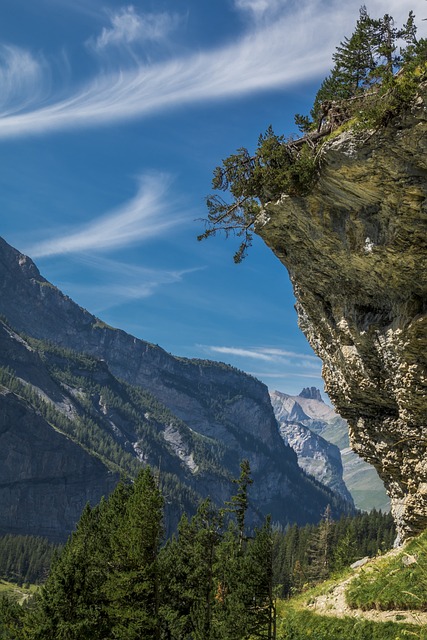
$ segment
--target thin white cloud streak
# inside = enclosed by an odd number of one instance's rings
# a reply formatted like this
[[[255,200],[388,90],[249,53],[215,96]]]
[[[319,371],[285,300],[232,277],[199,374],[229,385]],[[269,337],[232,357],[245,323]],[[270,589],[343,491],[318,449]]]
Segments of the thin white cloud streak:
[[[75,299],[82,305],[91,309],[95,314],[125,303],[147,298],[155,294],[164,286],[182,283],[186,276],[197,271],[204,269],[206,267],[196,267],[185,269],[161,269],[149,268],[134,264],[130,264],[91,254],[80,254],[73,257],[73,262],[84,266],[87,279],[93,279],[101,284],[94,283],[84,284],[80,283],[63,281],[58,283],[59,288]]]
[[[0,119],[0,137],[4,138],[83,126],[93,126],[126,119],[145,116],[163,109],[170,109],[190,103],[211,101],[286,86],[324,73],[330,65],[332,46],[336,39],[337,18],[320,14],[309,17],[308,9],[303,7],[291,16],[286,16],[271,25],[250,33],[233,44],[221,48],[151,65],[145,64],[126,70],[101,74],[70,97],[32,111],[17,115],[9,115]],[[342,11],[337,21],[344,19]]]
[[[323,380],[321,373],[317,373],[313,372],[312,374],[301,373],[297,373],[293,370],[288,372],[275,373],[267,372],[258,372],[248,371],[247,373],[259,379],[284,379],[295,378],[314,379],[318,379]]]
[[[27,249],[28,254],[36,258],[68,253],[105,251],[127,246],[148,240],[161,235],[173,227],[183,223],[187,219],[182,215],[172,211],[166,196],[170,181],[168,177],[162,174],[144,176],[140,178],[138,190],[134,198],[117,209],[85,225],[80,228],[39,243]]]
[[[248,14],[256,23],[263,19],[271,19],[275,15],[289,3],[289,0],[235,0],[234,5],[237,10]]]
[[[4,116],[29,108],[32,104],[36,104],[43,96],[44,91],[43,88],[46,84],[46,66],[40,61],[32,57],[30,53],[18,47],[11,45],[0,45],[0,113]]]
[[[309,361],[320,362],[320,360],[317,356],[297,353],[295,352],[280,349],[272,348],[260,348],[259,352],[272,356],[296,358],[307,360]]]
[[[237,357],[248,358],[283,365],[288,365],[317,369],[321,364],[320,359],[315,356],[304,354],[273,348],[263,348],[259,347],[250,349],[222,346],[210,346],[206,348],[211,352]]]
[[[110,46],[114,46],[129,45],[136,42],[140,44],[146,41],[162,41],[176,28],[179,22],[179,18],[176,14],[162,13],[150,13],[138,14],[135,10],[134,6],[130,6],[124,7],[116,13],[110,13],[111,28],[103,28],[100,36],[92,43],[95,50],[101,51]]]
[[[226,347],[216,346],[210,346],[209,350],[215,353],[219,353],[233,356],[251,358],[270,362],[273,358],[270,356],[259,352],[241,348]]]
[[[176,270],[172,271],[164,270],[154,270],[144,269],[140,273],[137,279],[134,274],[131,280],[111,281],[104,285],[100,285],[92,284],[86,285],[71,283],[60,283],[60,288],[65,289],[81,300],[83,298],[88,301],[88,305],[97,313],[114,307],[130,301],[134,301],[144,299],[157,293],[159,289],[167,285],[182,283],[186,275],[199,269]]]
[[[175,108],[188,104],[230,98],[287,86],[325,75],[331,67],[331,55],[338,42],[346,35],[350,35],[356,21],[360,4],[359,0],[342,3],[337,1],[324,3],[319,0],[308,0],[296,4],[289,2],[284,3],[283,12],[272,22],[252,30],[229,45],[164,62],[149,64],[140,63],[132,68],[102,73],[65,99],[52,100],[50,105],[19,113],[28,106],[28,80],[35,84],[36,70],[29,74],[21,89],[21,104],[16,101],[16,87],[6,98],[13,98],[0,113],[0,139],[104,124],[149,116],[162,110]],[[380,15],[385,11],[390,12],[399,22],[408,15],[400,0],[374,0],[369,7],[371,15]],[[424,11],[424,0],[413,0],[414,10]]]
[[[276,5],[278,4],[277,0],[235,0],[235,5],[237,9],[245,11],[250,11],[256,14],[262,13],[266,11],[272,5]]]

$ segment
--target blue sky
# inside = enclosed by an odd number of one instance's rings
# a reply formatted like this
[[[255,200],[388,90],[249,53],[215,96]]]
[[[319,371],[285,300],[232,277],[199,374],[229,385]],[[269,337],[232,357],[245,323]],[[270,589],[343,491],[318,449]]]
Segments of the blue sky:
[[[243,145],[253,151],[259,135],[271,124],[277,133],[294,134],[293,114],[308,112],[318,86],[328,72],[334,47],[353,30],[361,1],[313,0],[138,0],[128,4],[108,0],[3,0],[0,28],[0,178],[1,236],[35,260],[43,275],[88,310],[110,323],[177,355],[222,360],[257,376],[271,388],[294,394],[306,386],[322,386],[321,367],[297,325],[293,294],[286,270],[258,238],[244,263],[236,267],[231,259],[238,243],[218,237],[198,244],[196,240],[206,213],[205,198],[211,191],[212,170],[221,160]],[[374,0],[366,5],[372,17],[391,13],[400,24],[413,8],[422,35],[427,11],[424,0]]]

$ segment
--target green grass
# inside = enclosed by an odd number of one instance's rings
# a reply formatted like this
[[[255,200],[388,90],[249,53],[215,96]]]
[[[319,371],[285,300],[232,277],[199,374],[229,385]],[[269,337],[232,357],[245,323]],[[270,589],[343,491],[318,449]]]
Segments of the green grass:
[[[360,617],[338,617],[318,614],[307,607],[317,596],[331,592],[337,584],[351,575],[351,569],[346,569],[341,573],[288,601],[278,601],[277,640],[341,640],[349,638],[353,640],[404,640],[408,638],[427,640],[427,626],[405,623],[404,616],[395,616],[392,621],[383,622],[367,620]],[[389,610],[411,609],[416,611],[427,610],[427,532],[408,543],[397,556],[380,558],[368,568],[362,569],[359,575],[349,585],[346,596],[350,606],[364,609]],[[406,566],[403,561],[404,558],[417,560]]]
[[[361,571],[360,575],[351,582],[346,594],[346,598],[349,606],[366,610],[374,608],[379,610],[408,609],[427,611],[427,531],[420,536],[410,542],[397,556],[380,561],[373,567]],[[405,560],[417,560],[405,567]]]
[[[403,640],[407,638],[416,638],[420,640],[427,640],[427,631],[412,625],[390,622],[375,622],[354,618],[340,618],[325,616],[321,616],[311,612],[292,608],[292,606],[288,606],[283,613],[283,617],[278,624],[277,640],[344,640],[349,638],[353,640]]]

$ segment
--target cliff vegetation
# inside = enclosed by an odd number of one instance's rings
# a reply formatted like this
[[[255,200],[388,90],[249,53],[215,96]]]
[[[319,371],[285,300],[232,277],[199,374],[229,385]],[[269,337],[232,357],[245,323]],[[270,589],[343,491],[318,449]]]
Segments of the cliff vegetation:
[[[243,239],[234,256],[235,262],[241,262],[251,245],[254,227],[265,204],[279,198],[284,194],[295,197],[308,195],[321,174],[321,158],[322,146],[345,129],[372,131],[385,126],[395,117],[409,107],[416,96],[420,85],[427,76],[427,39],[417,39],[414,13],[410,10],[407,22],[398,29],[388,13],[382,18],[372,19],[363,5],[353,34],[340,43],[333,57],[334,66],[319,88],[309,116],[295,114],[295,123],[304,135],[296,139],[275,134],[271,125],[259,137],[257,149],[253,155],[243,147],[225,159],[214,171],[212,185],[215,190],[230,193],[231,203],[218,194],[207,197],[208,217],[205,221],[206,231],[197,237],[202,240],[221,232],[227,236],[234,235]]]

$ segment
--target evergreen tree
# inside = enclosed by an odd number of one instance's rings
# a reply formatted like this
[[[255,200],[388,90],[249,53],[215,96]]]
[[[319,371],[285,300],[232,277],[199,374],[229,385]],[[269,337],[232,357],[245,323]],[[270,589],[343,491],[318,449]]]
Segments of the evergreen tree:
[[[332,527],[331,509],[328,504],[322,517],[322,520],[315,534],[312,538],[310,547],[308,551],[309,559],[309,573],[311,580],[318,581],[324,580],[329,574],[330,561],[331,557]]]
[[[159,554],[159,565],[160,573],[163,577],[160,586],[160,624],[162,631],[162,637],[168,640],[186,638],[192,633],[191,611],[197,586],[190,576],[193,572],[193,556],[192,551],[195,543],[196,529],[194,519],[190,522],[185,513],[179,522],[177,535],[168,541]]]
[[[234,522],[230,522],[228,529],[224,534],[218,546],[215,571],[216,579],[214,618],[218,638],[222,640],[244,640],[250,636],[253,622],[253,591],[250,580],[251,572],[248,561],[248,549],[251,541],[245,538],[243,542],[238,526]]]
[[[160,639],[158,612],[159,608],[159,585],[158,556],[162,530],[162,509],[163,501],[152,472],[147,468],[140,473],[133,485],[119,484],[108,500],[104,500],[95,508],[86,507],[76,528],[53,567],[47,581],[36,600],[34,609],[26,617],[25,638],[29,640],[89,640],[104,639],[108,637],[135,640],[142,637]]]
[[[243,640],[255,637],[273,637],[273,621],[272,535],[270,521],[252,537],[246,536],[246,514],[248,506],[248,489],[251,483],[249,462],[245,460],[241,464],[241,474],[236,483],[239,489],[221,512],[216,512],[208,500],[201,504],[196,514],[190,521],[185,516],[181,520],[177,536],[165,546],[160,556],[160,562],[165,578],[161,595],[162,636],[166,639],[187,640]],[[230,516],[227,528],[223,530],[223,521],[226,514]]]
[[[54,563],[48,579],[36,600],[36,608],[28,614],[26,631],[27,637],[33,640],[43,640],[47,638],[69,640],[90,640],[104,637],[106,619],[102,607],[103,599],[101,590],[106,574],[106,564],[99,556],[99,543],[100,539],[99,518],[101,507],[93,509],[87,506],[82,515],[76,530],[70,538],[58,559]]]
[[[407,22],[398,30],[391,15],[386,14],[380,19],[372,19],[362,5],[354,32],[340,43],[333,56],[334,65],[329,75],[322,83],[317,93],[309,116],[296,114],[295,123],[304,136],[298,140],[288,139],[275,135],[271,127],[259,139],[255,154],[251,155],[245,147],[225,159],[214,171],[212,187],[231,194],[231,202],[216,193],[206,199],[208,211],[205,231],[197,237],[199,241],[223,232],[226,237],[234,235],[242,239],[233,260],[241,263],[252,243],[254,226],[263,206],[285,194],[291,196],[303,196],[310,192],[319,174],[317,147],[320,139],[355,116],[358,124],[366,128],[385,126],[391,118],[402,111],[416,95],[420,80],[418,65],[424,64],[427,54],[427,40],[417,41],[413,11],[409,13]],[[404,64],[408,72],[404,80],[396,78],[395,73]],[[405,42],[406,46],[398,50],[399,39]]]
[[[253,482],[251,475],[249,460],[245,459],[240,464],[240,476],[238,480],[233,480],[234,483],[238,485],[237,493],[231,497],[231,501],[225,504],[229,505],[227,510],[234,514],[236,519],[239,538],[239,546],[242,546],[244,538],[246,513],[248,508],[248,491],[249,487]]]
[[[397,43],[398,31],[395,26],[394,19],[389,14],[385,14],[383,18],[375,21],[374,40],[375,51],[379,60],[376,71],[377,78],[382,82],[389,83],[392,79],[395,71],[400,64],[401,59],[397,52]]]
[[[375,28],[379,29],[379,22],[371,19],[367,12],[366,7],[362,6],[359,13],[359,17],[354,31],[350,38],[345,38],[336,49],[333,58],[335,63],[335,67],[333,72],[340,87],[340,97],[351,97],[355,95],[369,84],[370,75],[376,66],[375,55]]]
[[[206,640],[214,639],[213,617],[217,584],[215,573],[217,550],[222,530],[222,517],[209,500],[205,500],[199,507],[194,517],[189,522],[187,517],[183,516],[180,522],[177,536],[165,546],[160,555],[160,564],[163,574],[160,612],[164,638]]]
[[[250,615],[250,623],[249,628],[251,636],[257,638],[264,638],[271,640],[276,637],[275,629],[276,611],[276,600],[274,591],[273,572],[273,540],[271,520],[268,516],[262,528],[256,530],[254,538],[249,542],[245,560],[247,571],[246,580],[250,590],[251,602],[248,606]]]
[[[155,478],[150,469],[146,468],[139,473],[126,504],[126,508],[111,537],[109,565],[110,571],[103,589],[108,601],[107,610],[112,636],[126,640],[138,640],[142,638],[157,640],[160,636],[159,625],[159,566],[158,557],[162,536],[163,500]]]
[[[5,595],[1,595],[0,598],[0,638],[3,640],[20,640],[22,637],[22,633],[23,607]]]
[[[217,194],[207,197],[208,218],[205,222],[207,227],[204,233],[198,236],[199,241],[216,235],[217,231],[224,232],[227,238],[232,234],[242,239],[233,259],[237,263],[241,262],[252,243],[254,222],[263,205],[285,193],[292,195],[303,195],[311,186],[315,177],[315,161],[310,147],[306,145],[293,146],[291,142],[285,142],[284,137],[276,135],[270,125],[265,133],[260,135],[255,155],[251,157],[247,149],[242,148],[224,160],[221,165],[215,169],[212,184],[213,188],[223,191],[229,191],[233,201],[228,202],[221,196]]]
[[[332,564],[334,569],[340,570],[352,564],[357,558],[357,545],[355,532],[354,528],[350,526],[346,531],[335,548],[333,553]]]
[[[97,614],[97,608],[93,606],[97,593],[94,577],[92,560],[94,551],[93,544],[95,539],[96,517],[88,505],[82,515],[76,531],[66,545],[60,557],[54,562],[49,578],[37,598],[35,610],[29,614],[27,631],[29,639],[42,640],[46,638],[62,638],[69,640],[96,638],[100,637],[97,632],[100,626],[100,621]]]
[[[213,625],[213,612],[216,592],[215,575],[215,567],[217,546],[220,539],[222,524],[222,517],[209,501],[205,501],[199,510],[197,520],[197,533],[193,550],[193,579],[198,586],[192,606],[191,613],[191,619],[193,627],[194,640],[209,640],[215,637]]]

